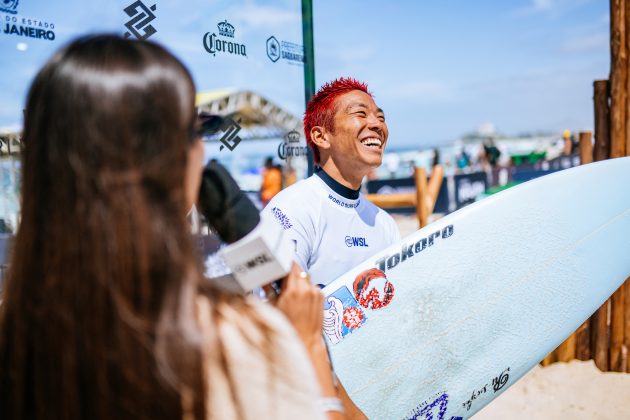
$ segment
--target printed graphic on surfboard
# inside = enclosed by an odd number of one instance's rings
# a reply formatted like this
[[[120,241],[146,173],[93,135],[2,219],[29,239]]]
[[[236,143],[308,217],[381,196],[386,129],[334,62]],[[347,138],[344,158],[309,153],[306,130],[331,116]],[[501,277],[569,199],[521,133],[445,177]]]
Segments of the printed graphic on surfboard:
[[[364,309],[376,310],[386,307],[392,300],[394,296],[394,286],[387,278],[384,272],[376,268],[372,268],[359,273],[353,283],[354,296],[345,285],[338,289],[327,297],[324,312],[324,333],[332,344],[337,344],[346,336],[359,328],[365,323],[367,318]]]

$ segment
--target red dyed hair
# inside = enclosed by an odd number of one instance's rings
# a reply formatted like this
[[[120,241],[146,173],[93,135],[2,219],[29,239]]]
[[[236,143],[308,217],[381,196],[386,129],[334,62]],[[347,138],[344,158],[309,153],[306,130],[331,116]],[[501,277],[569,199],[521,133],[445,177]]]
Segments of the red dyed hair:
[[[362,91],[372,96],[367,89],[367,84],[348,77],[348,78],[342,77],[331,82],[325,83],[311,99],[308,104],[303,119],[304,131],[307,144],[313,150],[315,163],[319,163],[320,159],[319,150],[310,137],[310,132],[313,127],[320,126],[334,132],[335,99],[340,96],[351,91],[356,90]]]

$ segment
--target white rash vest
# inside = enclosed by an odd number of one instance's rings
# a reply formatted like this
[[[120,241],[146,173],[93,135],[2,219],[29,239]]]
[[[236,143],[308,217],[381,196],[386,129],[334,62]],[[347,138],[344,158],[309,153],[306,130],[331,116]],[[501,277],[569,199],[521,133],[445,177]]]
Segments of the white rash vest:
[[[272,214],[286,231],[295,244],[297,262],[309,273],[314,284],[326,285],[353,267],[367,259],[386,247],[400,240],[400,235],[397,225],[391,216],[367,200],[359,191],[348,188],[339,183],[322,170],[318,170],[314,175],[283,190],[270,201],[263,211]]]

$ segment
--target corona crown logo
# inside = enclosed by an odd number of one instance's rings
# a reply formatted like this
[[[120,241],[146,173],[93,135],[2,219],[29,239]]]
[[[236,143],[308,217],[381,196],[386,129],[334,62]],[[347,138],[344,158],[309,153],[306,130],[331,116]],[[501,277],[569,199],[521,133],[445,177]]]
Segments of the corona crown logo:
[[[219,35],[234,38],[235,28],[234,26],[229,23],[226,20],[217,24],[219,25],[217,25],[219,31]]]

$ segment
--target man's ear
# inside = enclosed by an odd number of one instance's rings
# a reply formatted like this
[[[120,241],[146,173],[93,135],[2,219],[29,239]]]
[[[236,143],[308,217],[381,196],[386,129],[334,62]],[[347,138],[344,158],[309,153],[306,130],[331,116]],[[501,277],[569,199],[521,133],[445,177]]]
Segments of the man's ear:
[[[327,130],[321,126],[314,126],[310,131],[310,135],[312,142],[319,148],[324,149],[328,149],[331,147]]]

